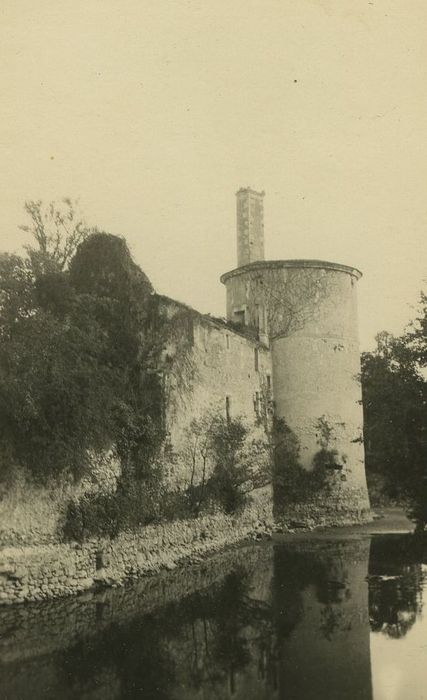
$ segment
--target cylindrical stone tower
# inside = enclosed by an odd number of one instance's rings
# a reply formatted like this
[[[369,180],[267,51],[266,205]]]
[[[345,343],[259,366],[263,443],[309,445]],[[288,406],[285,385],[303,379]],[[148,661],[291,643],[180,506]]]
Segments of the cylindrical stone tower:
[[[361,397],[356,288],[361,272],[345,265],[314,260],[290,260],[268,261],[253,258],[250,262],[220,277],[227,289],[227,320],[248,327],[270,346],[272,356],[274,409],[276,418],[283,419],[298,438],[301,450],[300,460],[303,467],[310,470],[320,458],[327,461],[330,468],[328,509],[332,508],[355,519],[370,511],[364,464],[363,419]]]

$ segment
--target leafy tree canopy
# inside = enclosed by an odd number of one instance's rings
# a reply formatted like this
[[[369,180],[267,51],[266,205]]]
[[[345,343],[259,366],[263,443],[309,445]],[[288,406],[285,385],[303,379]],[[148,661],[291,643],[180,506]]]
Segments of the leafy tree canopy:
[[[51,202],[45,206],[42,201],[27,201],[24,206],[30,223],[20,226],[21,230],[32,235],[34,243],[25,247],[33,270],[38,275],[51,271],[61,271],[67,268],[80,243],[91,233],[96,229],[90,229],[78,212],[78,202],[65,197],[61,202]]]
[[[45,211],[40,202],[27,203],[26,208],[31,217],[36,247],[28,247],[26,256],[4,254],[0,256],[0,468],[3,474],[16,465],[26,466],[39,480],[63,471],[76,475],[89,466],[90,452],[115,448],[124,464],[145,459],[146,453],[140,446],[156,442],[160,431],[146,406],[158,406],[157,386],[145,371],[147,325],[152,287],[147,277],[134,263],[124,240],[113,235],[97,232],[91,233],[75,215],[72,203],[65,199],[65,212],[52,204]],[[145,395],[151,390],[150,401]]]
[[[418,317],[401,337],[396,337],[384,332],[377,335],[375,351],[362,354],[362,381],[366,464],[369,478],[371,474],[379,473],[383,476],[387,494],[393,498],[408,497],[414,502],[413,514],[418,520],[427,522],[427,385],[425,371],[427,359],[427,295],[421,294]]]

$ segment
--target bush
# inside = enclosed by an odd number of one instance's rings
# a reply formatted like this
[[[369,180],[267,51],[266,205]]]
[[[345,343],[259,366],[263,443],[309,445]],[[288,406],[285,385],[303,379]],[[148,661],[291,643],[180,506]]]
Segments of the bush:
[[[222,468],[217,468],[207,484],[207,492],[208,500],[212,503],[218,504],[223,511],[227,514],[233,514],[241,511],[249,500],[249,494],[242,489],[241,473],[234,470],[230,472]]]
[[[291,503],[302,503],[310,500],[325,486],[327,478],[326,468],[322,465],[315,466],[312,470],[307,470],[299,465],[292,465],[276,475],[275,488],[275,499],[276,505],[281,506]]]
[[[249,500],[248,489],[252,481],[252,466],[248,460],[244,458],[244,449],[248,434],[248,429],[239,418],[233,418],[227,419],[222,416],[216,416],[210,428],[210,444],[211,458],[213,462],[213,472],[206,485],[206,499],[212,503],[218,504],[225,513],[230,514],[240,511]]]
[[[82,541],[89,537],[96,536],[115,537],[123,530],[132,530],[160,519],[163,495],[162,478],[162,470],[159,462],[153,462],[150,470],[144,478],[138,478],[130,466],[124,471],[117,482],[117,489],[113,492],[89,492],[85,494],[77,501],[73,500],[69,502],[61,530],[61,534],[65,540],[69,541],[73,540]]]
[[[65,516],[65,520],[62,531],[64,541],[75,541],[82,542],[88,537],[94,536],[107,537],[113,537],[118,534],[119,518],[117,504],[116,494],[104,494],[100,493],[95,495],[88,495],[77,501],[71,501],[68,505]]]
[[[116,537],[121,531],[133,531],[151,523],[196,517],[199,511],[194,507],[195,496],[190,489],[186,491],[165,491],[162,468],[157,460],[151,463],[144,476],[130,469],[119,479],[116,491],[112,493],[87,493],[77,501],[69,501],[60,535],[67,541],[83,541],[89,537]]]

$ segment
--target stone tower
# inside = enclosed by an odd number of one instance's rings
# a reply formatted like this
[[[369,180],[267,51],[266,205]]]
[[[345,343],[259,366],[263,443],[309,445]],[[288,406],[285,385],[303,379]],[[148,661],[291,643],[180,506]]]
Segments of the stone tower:
[[[359,271],[345,265],[315,260],[288,260],[264,261],[263,253],[262,195],[245,188],[237,193],[238,267],[222,276],[221,280],[227,288],[227,320],[247,327],[269,346],[272,357],[274,411],[276,418],[283,419],[298,437],[301,449],[300,461],[307,470],[312,469],[322,450],[329,455],[331,495],[327,503],[313,504],[311,511],[319,508],[351,515],[351,519],[358,519],[370,511],[364,464],[363,423],[361,397],[356,288],[361,275]],[[260,201],[256,216],[256,227],[248,212],[248,200]]]
[[[264,234],[263,211],[263,202],[264,192],[259,193],[249,188],[242,188],[236,193],[237,217],[237,259],[239,267],[255,261],[264,259]]]

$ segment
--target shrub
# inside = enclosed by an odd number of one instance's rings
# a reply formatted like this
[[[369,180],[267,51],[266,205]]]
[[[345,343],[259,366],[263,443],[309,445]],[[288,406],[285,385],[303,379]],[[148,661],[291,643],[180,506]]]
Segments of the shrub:
[[[252,481],[252,466],[249,460],[245,459],[244,450],[249,431],[240,418],[232,418],[228,419],[219,415],[214,420],[210,428],[210,450],[213,463],[213,472],[206,485],[206,497],[211,503],[218,504],[225,513],[230,514],[240,511],[249,500],[248,492]]]
[[[151,470],[142,478],[138,478],[130,465],[118,479],[116,491],[112,492],[90,492],[85,494],[77,501],[73,500],[69,502],[61,530],[61,534],[66,541],[74,540],[81,541],[92,536],[116,537],[123,530],[131,530],[159,519],[161,515],[161,505],[163,496],[162,471],[160,464],[156,461],[151,466]]]
[[[208,499],[212,502],[219,505],[222,510],[227,514],[233,514],[242,510],[249,500],[249,494],[243,490],[241,478],[242,471],[228,471],[224,468],[217,468],[208,482],[207,489]]]
[[[60,535],[67,541],[83,541],[89,537],[116,537],[121,531],[132,531],[151,523],[196,517],[199,511],[194,506],[195,501],[190,489],[186,491],[165,491],[162,470],[160,463],[156,460],[151,463],[145,476],[128,469],[120,478],[115,493],[87,493],[77,501],[69,501]]]
[[[76,541],[81,542],[89,536],[113,537],[118,534],[119,522],[119,518],[116,494],[107,494],[99,493],[85,496],[78,501],[71,501],[68,505],[62,532],[63,537],[65,541]]]

